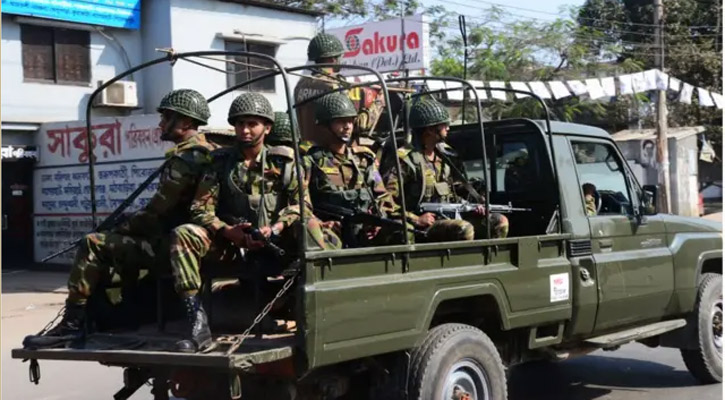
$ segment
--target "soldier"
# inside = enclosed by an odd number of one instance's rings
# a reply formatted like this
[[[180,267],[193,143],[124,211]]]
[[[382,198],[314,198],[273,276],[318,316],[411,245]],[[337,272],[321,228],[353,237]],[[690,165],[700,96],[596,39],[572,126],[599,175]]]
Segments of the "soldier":
[[[284,146],[292,148],[293,146],[292,127],[287,113],[283,112],[274,112],[274,124],[269,134],[265,140],[265,142],[272,146]],[[312,146],[311,142],[304,140],[300,140],[299,146],[303,156],[307,153]]]
[[[175,227],[187,221],[189,217],[189,208],[202,170],[211,162],[210,152],[218,146],[207,140],[206,136],[198,132],[198,127],[207,123],[210,114],[207,102],[200,93],[189,89],[181,89],[170,92],[163,98],[157,110],[161,115],[159,126],[162,132],[161,139],[174,142],[175,146],[164,154],[167,160],[160,176],[158,189],[147,205],[113,230],[88,234],[78,249],[68,283],[69,292],[64,316],[60,322],[43,337],[28,337],[25,345],[49,344],[52,336],[63,340],[81,335],[85,323],[87,299],[94,293],[101,278],[109,276],[111,266],[122,276],[135,277],[141,268],[154,269],[156,264],[164,260],[168,250],[168,233]]]
[[[422,202],[454,203],[460,202],[463,197],[456,193],[463,188],[452,172],[452,168],[458,168],[460,172],[462,166],[450,165],[452,153],[444,154],[441,148],[448,133],[450,120],[448,112],[443,105],[433,99],[421,99],[411,107],[409,119],[413,134],[412,144],[398,150],[404,186],[406,204],[410,219],[417,228],[428,230],[426,241],[474,240],[476,231],[473,223],[465,220],[440,220],[432,213],[417,214]],[[490,223],[494,228],[494,237],[506,237],[508,230],[508,219],[501,214],[489,214]],[[399,201],[401,190],[396,168],[392,167],[385,179],[387,189]],[[483,207],[479,207],[476,212],[480,218],[486,213]],[[447,152],[453,150],[443,148]]]
[[[587,216],[596,216],[598,209],[597,205],[598,201],[597,202],[598,193],[596,188],[594,184],[588,183],[582,184],[582,189],[584,194],[585,208]]]
[[[191,206],[192,223],[179,226],[173,231],[170,257],[176,290],[186,304],[192,329],[187,339],[177,343],[177,350],[184,352],[195,352],[210,347],[212,343],[206,315],[199,298],[198,292],[201,286],[200,265],[203,259],[223,260],[229,254],[236,254],[240,247],[252,251],[264,248],[264,241],[256,240],[248,231],[256,226],[264,237],[294,241],[295,227],[301,220],[298,202],[299,188],[294,166],[293,150],[284,146],[268,147],[265,143],[265,137],[271,130],[275,117],[269,101],[258,93],[244,93],[234,100],[229,110],[228,121],[235,129],[237,140],[236,146],[215,153],[212,166],[203,176]],[[318,221],[311,217],[307,227],[308,239],[322,249],[340,248],[340,240],[331,232],[322,230]]]
[[[321,136],[326,136],[325,140],[326,146],[313,146],[306,157],[311,165],[310,180],[310,193],[316,212],[321,218],[330,220],[324,224],[340,232],[341,227],[339,222],[332,219],[338,216],[325,215],[325,205],[345,208],[349,210],[371,213],[381,217],[392,217],[397,213],[399,208],[385,188],[376,166],[375,154],[365,147],[350,144],[357,112],[349,98],[342,93],[331,93],[315,101],[316,111],[315,115]],[[373,245],[400,242],[401,236],[387,228],[357,224],[343,234],[343,241],[346,247],[356,247],[365,239]]]
[[[347,85],[347,81],[337,71],[330,68],[315,68],[310,76],[300,79],[294,90],[294,98],[296,104],[340,87],[340,85]],[[372,88],[356,88],[349,91],[348,95],[353,102],[358,116],[356,128],[361,134],[366,135],[378,121],[383,109],[383,103],[380,99],[379,90]],[[307,49],[308,59],[316,64],[339,64],[344,51],[343,45],[338,38],[331,34],[319,33],[310,42]],[[327,145],[323,141],[326,137],[318,137],[315,121],[315,107],[312,101],[297,107],[297,115],[302,139],[308,140],[318,144]]]

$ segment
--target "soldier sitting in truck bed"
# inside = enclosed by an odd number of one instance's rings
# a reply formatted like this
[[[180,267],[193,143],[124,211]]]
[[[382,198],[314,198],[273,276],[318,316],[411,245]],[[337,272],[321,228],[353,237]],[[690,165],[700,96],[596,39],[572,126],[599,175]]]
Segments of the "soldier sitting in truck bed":
[[[356,213],[367,213],[383,218],[391,217],[399,212],[399,207],[385,188],[381,177],[377,169],[375,153],[366,147],[350,144],[357,115],[357,111],[348,97],[340,93],[331,93],[315,101],[316,121],[320,137],[325,143],[311,147],[307,157],[307,163],[311,165],[310,178],[310,195],[316,212],[320,218],[327,220],[326,225],[342,233],[343,240],[345,247],[358,247],[363,243],[375,245],[402,243],[402,223],[399,228],[391,224],[383,226],[365,223],[352,223],[343,225],[335,219],[345,219],[334,209],[338,207]]]
[[[252,251],[262,249],[268,239],[296,243],[294,225],[300,223],[299,190],[292,149],[280,146],[271,148],[265,144],[265,137],[270,131],[274,122],[274,115],[270,102],[258,93],[245,93],[234,99],[229,111],[228,122],[234,126],[237,137],[237,146],[214,153],[213,165],[202,178],[191,206],[192,224],[185,224],[175,229],[172,235],[171,260],[176,289],[185,303],[190,328],[186,339],[177,343],[177,350],[183,352],[196,352],[213,346],[206,314],[198,295],[201,284],[200,267],[202,261],[234,259],[240,247]],[[323,249],[340,248],[340,242],[334,233],[322,229],[318,220],[310,217],[307,228],[308,240]],[[255,228],[267,239],[261,240],[251,228]],[[271,268],[268,273],[276,275],[280,269]]]
[[[69,292],[63,317],[59,324],[42,336],[29,336],[24,343],[26,347],[50,346],[57,342],[69,340],[81,336],[85,325],[87,300],[96,290],[101,280],[109,276],[111,267],[125,280],[137,277],[139,269],[157,270],[160,264],[164,266],[169,246],[167,235],[175,227],[188,221],[190,204],[202,171],[211,162],[210,151],[220,147],[198,132],[198,127],[207,123],[210,113],[206,99],[198,92],[188,89],[179,89],[171,92],[163,98],[157,110],[161,116],[159,126],[162,132],[162,140],[172,141],[176,145],[165,153],[167,160],[163,166],[158,189],[148,204],[112,231],[89,233],[78,249],[68,282]]]
[[[401,190],[405,190],[405,199],[409,218],[417,228],[428,230],[426,241],[474,240],[476,233],[475,226],[486,226],[480,222],[486,216],[486,210],[482,206],[477,208],[474,216],[468,217],[475,225],[466,220],[442,219],[430,212],[420,213],[420,205],[424,202],[444,203],[457,202],[469,196],[461,196],[457,192],[473,190],[456,176],[456,172],[463,176],[462,165],[456,166],[450,161],[455,155],[451,153],[452,149],[441,148],[448,134],[450,121],[449,114],[445,107],[434,99],[421,98],[410,109],[409,124],[413,132],[411,145],[398,149],[404,185],[402,189],[394,166],[386,175],[385,179],[387,188],[399,202]],[[488,217],[493,228],[493,237],[498,238],[506,237],[508,233],[508,219],[503,215],[495,213],[488,213]]]

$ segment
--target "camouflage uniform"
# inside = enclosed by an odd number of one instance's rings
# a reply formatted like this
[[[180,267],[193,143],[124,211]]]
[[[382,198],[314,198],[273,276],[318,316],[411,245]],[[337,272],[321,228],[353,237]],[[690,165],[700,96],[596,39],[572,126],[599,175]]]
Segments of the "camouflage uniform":
[[[292,151],[289,147],[279,146],[273,147],[265,146],[248,168],[245,164],[241,148],[236,146],[213,153],[214,160],[211,168],[203,175],[191,206],[191,223],[177,227],[172,234],[171,255],[171,264],[175,279],[175,287],[178,292],[194,294],[201,286],[200,267],[202,260],[229,260],[225,257],[238,253],[231,243],[220,236],[222,229],[229,225],[224,219],[234,218],[247,221],[258,227],[270,226],[279,222],[284,224],[281,241],[296,242],[294,235],[297,230],[294,225],[301,223],[299,204],[299,188]],[[310,218],[307,223],[308,243],[324,249],[340,248],[340,241],[333,233],[322,229],[316,219]],[[241,102],[240,107],[262,107],[259,113],[247,112],[239,115],[263,115],[270,120],[274,118],[267,100],[261,103],[251,104]],[[237,98],[243,100],[260,96],[255,93],[246,93]],[[307,210],[310,210],[310,202],[304,190]]]
[[[137,276],[139,269],[152,269],[160,263],[165,263],[168,246],[167,233],[175,227],[187,221],[189,217],[189,208],[200,176],[203,170],[211,161],[210,152],[219,146],[208,140],[204,134],[197,134],[180,143],[165,153],[166,162],[160,176],[158,189],[147,205],[110,232],[99,232],[86,235],[77,252],[68,283],[69,291],[69,302],[82,305],[94,291],[100,279],[109,274],[112,266],[119,275],[131,281]],[[193,117],[206,124],[209,113],[205,99],[195,91],[182,89],[170,93],[161,103],[159,111],[168,109]],[[198,113],[189,113],[178,107],[189,98],[203,101],[203,105]]]
[[[313,70],[309,77],[304,77],[300,79],[294,90],[294,102],[298,104],[310,98],[329,92],[347,84],[346,80],[338,73],[328,68]],[[383,111],[384,105],[380,95],[381,91],[371,88],[354,88],[346,92],[358,111],[357,129],[365,135],[378,120]],[[321,33],[313,38],[308,46],[308,60],[317,63],[324,58],[336,58],[341,57],[344,51],[342,43],[333,35]],[[323,143],[318,136],[314,115],[315,106],[313,100],[297,107],[296,108],[301,138],[316,143]]]
[[[384,217],[394,218],[399,212],[399,206],[394,202],[392,197],[386,190],[377,168],[375,154],[368,148],[361,146],[346,146],[345,154],[337,154],[326,148],[318,146],[311,148],[308,154],[306,164],[311,165],[309,189],[313,205],[328,204],[353,210],[368,212]],[[329,94],[316,101],[316,119],[321,123],[329,123],[332,119],[356,116],[356,111],[347,97],[341,94]],[[401,242],[401,236],[396,234],[394,227],[383,227],[372,241],[371,245],[378,245]],[[345,238],[347,247],[355,247],[364,240],[363,236],[368,227],[357,225],[349,236]],[[333,135],[330,131],[325,135]],[[320,215],[324,219],[325,215]]]
[[[589,216],[596,216],[597,214],[597,210],[596,201],[593,195],[586,194],[584,198],[585,198],[585,203],[586,215]]]
[[[427,160],[420,146],[407,146],[398,150],[398,154],[403,182],[406,205],[409,220],[416,224],[419,217],[418,212],[421,203],[427,202],[442,203],[459,203],[463,198],[458,194],[463,188],[461,182],[457,182],[451,171],[451,165],[446,164],[436,148],[434,160]],[[465,216],[474,223],[464,220],[437,220],[427,229],[426,241],[472,240],[477,236],[486,236],[480,234],[476,236],[476,228],[480,229],[484,224],[473,216]],[[413,106],[410,113],[411,127],[418,129],[443,123],[449,123],[450,119],[446,110],[434,100],[421,100]],[[493,237],[505,237],[508,233],[508,220],[503,215],[490,213],[488,217],[493,228]],[[386,175],[385,181],[388,191],[400,202],[401,185],[398,179],[397,169],[394,165]],[[451,158],[450,152],[446,157]]]

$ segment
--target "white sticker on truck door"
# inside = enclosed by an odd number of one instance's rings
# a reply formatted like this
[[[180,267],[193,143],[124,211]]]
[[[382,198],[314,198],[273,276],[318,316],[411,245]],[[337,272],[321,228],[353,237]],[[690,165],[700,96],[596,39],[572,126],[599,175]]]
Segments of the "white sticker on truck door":
[[[564,301],[569,299],[569,273],[562,273],[560,274],[556,274],[550,275],[550,302]]]

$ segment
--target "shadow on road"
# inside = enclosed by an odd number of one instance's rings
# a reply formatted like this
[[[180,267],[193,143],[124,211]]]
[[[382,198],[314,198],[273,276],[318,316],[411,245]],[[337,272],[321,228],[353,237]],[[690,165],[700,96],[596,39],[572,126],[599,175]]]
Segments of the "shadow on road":
[[[678,388],[698,385],[697,381],[687,372],[678,370],[670,366],[654,362],[624,358],[598,356],[594,355],[580,358],[565,362],[541,362],[526,364],[512,368],[509,377],[509,400],[592,400],[605,396],[613,391],[626,392],[646,392],[651,388]]]
[[[35,293],[33,292],[46,293],[52,292],[59,293],[66,293],[68,274],[67,272],[43,272],[23,270],[3,270],[2,275],[2,294],[27,293]]]

